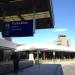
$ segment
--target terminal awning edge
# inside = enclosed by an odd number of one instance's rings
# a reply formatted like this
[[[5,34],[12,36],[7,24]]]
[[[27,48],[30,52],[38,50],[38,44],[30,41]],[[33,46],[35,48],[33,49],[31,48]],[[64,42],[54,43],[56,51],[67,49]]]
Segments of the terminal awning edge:
[[[0,1],[0,13],[1,11],[0,16],[0,22],[1,26],[3,26],[2,23],[2,21],[6,21],[6,18],[8,21],[12,20],[13,22],[15,19],[18,20],[24,20],[28,18],[29,20],[30,18],[29,14],[32,14],[34,9],[35,9],[36,15],[36,29],[41,29],[50,28],[54,28],[54,22],[53,13],[52,9],[53,11],[52,4],[52,0],[6,0],[8,1],[2,0],[4,1]],[[6,17],[10,17],[10,20],[8,19]],[[41,12],[42,15],[39,17],[39,16]],[[13,20],[14,15],[15,17]],[[45,12],[47,13],[42,13]],[[0,30],[2,29],[1,27]]]

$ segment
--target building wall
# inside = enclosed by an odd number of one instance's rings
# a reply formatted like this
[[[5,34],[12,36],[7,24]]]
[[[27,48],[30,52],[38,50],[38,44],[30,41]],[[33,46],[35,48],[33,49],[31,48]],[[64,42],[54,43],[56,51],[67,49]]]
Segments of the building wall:
[[[10,37],[7,37],[3,38],[1,34],[1,31],[0,33],[0,61],[6,61],[10,60],[12,51],[16,49],[17,45],[18,44],[13,43]]]
[[[9,61],[11,58],[12,51],[10,50],[4,50],[4,54],[3,59],[5,61]]]

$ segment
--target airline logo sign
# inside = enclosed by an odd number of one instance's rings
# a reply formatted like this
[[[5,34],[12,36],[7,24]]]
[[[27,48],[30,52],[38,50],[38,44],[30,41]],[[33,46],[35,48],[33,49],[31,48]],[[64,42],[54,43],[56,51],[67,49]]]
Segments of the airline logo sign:
[[[5,22],[3,28],[3,32],[2,33],[3,37],[18,37],[29,36],[33,36],[33,29],[34,31],[33,26],[33,20],[25,20],[23,21],[15,21],[9,22]]]

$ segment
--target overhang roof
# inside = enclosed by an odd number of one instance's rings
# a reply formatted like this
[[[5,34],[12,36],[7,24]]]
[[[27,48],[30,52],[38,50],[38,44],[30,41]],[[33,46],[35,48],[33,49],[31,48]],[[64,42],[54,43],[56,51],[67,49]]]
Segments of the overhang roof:
[[[17,44],[16,43],[12,43],[11,41],[6,40],[2,38],[0,38],[0,49],[14,49],[15,50],[17,46]]]
[[[36,18],[35,16],[36,20],[36,29],[51,28],[55,27],[54,26],[53,17],[52,5],[52,1],[50,0],[0,0],[0,25],[1,23],[0,30],[3,29],[1,27],[2,25],[3,27],[2,22],[3,21],[8,21],[6,20],[10,21],[13,20],[11,21],[15,21],[16,18],[16,20],[21,20],[32,19],[33,18],[32,15],[29,15],[33,13],[33,10],[35,10],[36,14]],[[13,16],[14,17],[15,15],[15,19],[13,19],[11,16]],[[8,18],[9,16],[9,20]]]
[[[16,50],[14,51],[32,51],[36,50],[45,51],[53,51],[66,52],[75,52],[75,48],[69,47],[61,46],[50,44],[25,44],[27,45],[18,46]]]

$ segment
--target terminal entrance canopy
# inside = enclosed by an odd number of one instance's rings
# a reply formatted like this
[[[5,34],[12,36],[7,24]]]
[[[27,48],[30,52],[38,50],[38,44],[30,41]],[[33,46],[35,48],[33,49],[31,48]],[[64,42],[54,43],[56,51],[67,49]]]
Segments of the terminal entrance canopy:
[[[35,28],[38,29],[55,28],[54,27],[54,22],[53,15],[52,0],[0,0],[0,31],[2,31],[3,23],[4,22],[16,21],[29,20],[33,20],[34,16],[33,18],[33,14],[35,14]]]

